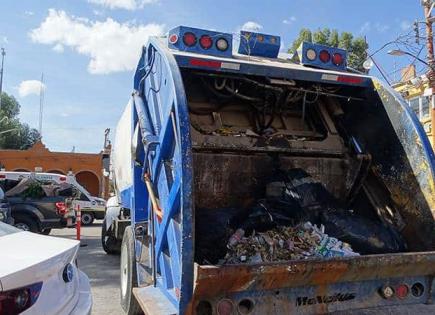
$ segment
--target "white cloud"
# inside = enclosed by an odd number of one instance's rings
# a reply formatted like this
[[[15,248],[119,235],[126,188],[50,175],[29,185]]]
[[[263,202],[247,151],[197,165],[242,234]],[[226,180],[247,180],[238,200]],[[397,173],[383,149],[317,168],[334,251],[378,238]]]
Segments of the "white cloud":
[[[2,36],[1,38],[1,42],[4,44],[8,44],[9,42],[8,38],[6,36]]]
[[[147,4],[154,3],[158,1],[159,0],[88,0],[88,2],[95,4],[112,9],[119,9],[134,10],[142,8]]]
[[[27,16],[33,16],[34,14],[34,12],[32,11],[26,11],[23,13]]]
[[[60,53],[64,52],[64,46],[61,44],[55,44],[57,45],[53,46],[53,50],[56,52]]]
[[[371,29],[371,22],[367,22],[369,21],[366,22],[362,25],[360,29],[360,33],[364,33],[362,34],[369,32]]]
[[[369,21],[366,21],[360,28],[360,33],[363,34],[370,32],[373,30],[377,32],[378,33],[384,33],[390,29],[390,26],[388,25],[377,22],[378,23],[373,23]]]
[[[242,25],[241,29],[247,31],[260,31],[264,27],[256,22],[252,21],[248,21]]]
[[[375,29],[380,33],[384,33],[390,29],[390,26],[385,24],[379,23],[379,22],[375,24]]]
[[[29,95],[39,95],[41,88],[44,89],[46,88],[45,84],[38,80],[24,80],[26,81],[22,81],[18,87],[18,92],[20,97],[25,97]]]
[[[298,19],[294,16],[289,17],[291,18],[285,19],[281,22],[284,24],[285,24],[289,25],[295,22]]]
[[[405,20],[401,22],[400,25],[401,29],[404,31],[408,30],[410,29],[412,25],[408,20]]]
[[[108,17],[105,21],[91,21],[86,19],[68,15],[65,11],[60,10],[50,9],[48,15],[39,27],[31,31],[29,35],[34,42],[43,44],[52,45],[54,50],[61,50],[59,45],[72,48],[80,54],[90,57],[90,61],[88,67],[88,71],[93,74],[105,74],[122,71],[133,70],[137,63],[142,46],[145,44],[149,36],[160,35],[164,34],[164,26],[157,24],[137,25],[130,22],[124,23],[120,23]]]

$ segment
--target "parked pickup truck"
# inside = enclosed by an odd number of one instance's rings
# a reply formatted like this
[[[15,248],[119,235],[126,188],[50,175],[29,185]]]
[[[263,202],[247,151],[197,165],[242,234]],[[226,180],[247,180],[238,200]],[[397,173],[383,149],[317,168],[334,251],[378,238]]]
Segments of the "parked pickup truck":
[[[93,196],[81,185],[77,181],[73,174],[68,174],[66,175],[50,173],[32,172],[1,171],[0,171],[0,185],[6,185],[11,187],[23,179],[28,178],[34,178],[40,181],[46,182],[50,182],[58,184],[69,184],[73,189],[69,189],[69,194],[64,191],[64,197],[72,197],[73,190],[78,194],[75,197],[75,205],[79,205],[81,208],[81,220],[83,225],[91,225],[94,221],[94,219],[104,219],[105,213],[105,207],[106,201],[102,198]]]
[[[347,52],[340,49],[304,42],[294,58],[279,58],[280,36],[241,31],[238,53],[233,52],[233,34],[185,27],[170,30],[167,38],[151,38],[143,49],[134,78],[133,93],[117,126],[112,162],[118,212],[113,215],[109,229],[119,236],[126,220],[131,219],[123,234],[121,249],[121,303],[127,314],[177,314],[218,315],[253,314],[435,314],[435,181],[435,157],[422,126],[404,100],[388,86],[375,78],[346,69]],[[341,247],[330,256],[313,254],[320,248],[313,246],[300,249],[300,239],[310,237],[313,245],[324,233],[337,237],[333,241]],[[283,188],[289,206],[280,208],[282,216],[275,215],[262,201],[277,187]],[[243,237],[244,221],[235,224],[236,229],[226,235],[224,217],[235,212],[238,217],[249,218],[262,234],[254,230]],[[278,224],[281,230],[300,228],[301,223],[305,229],[315,223],[317,236],[301,230],[290,243],[287,238],[274,242],[271,235]],[[309,203],[301,203],[307,196],[291,192],[310,184],[316,185],[317,192]],[[273,252],[254,252],[266,245],[275,250],[294,249],[293,254],[270,260]],[[223,255],[210,260],[198,255],[207,251],[211,256],[223,248]],[[243,248],[251,236],[257,237],[255,246]],[[321,215],[308,223],[300,220],[317,213]],[[304,175],[296,180],[285,178],[297,172]],[[331,224],[332,216],[341,218]]]
[[[74,210],[70,209],[66,206],[66,200],[71,194],[71,186],[68,184],[60,185],[54,184],[50,181],[41,181],[31,177],[29,178],[24,178],[18,181],[7,179],[0,181],[0,185],[5,191],[5,196],[9,205],[12,218],[15,226],[23,230],[39,233],[49,234],[52,228],[63,228],[68,226],[72,226],[75,222],[75,215]]]

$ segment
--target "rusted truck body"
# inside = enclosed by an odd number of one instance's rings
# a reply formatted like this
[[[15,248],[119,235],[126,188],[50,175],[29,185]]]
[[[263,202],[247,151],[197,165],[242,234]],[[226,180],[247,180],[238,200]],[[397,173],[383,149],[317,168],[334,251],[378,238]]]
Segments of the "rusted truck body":
[[[376,78],[343,70],[324,69],[283,59],[232,53],[228,56],[218,56],[205,49],[177,49],[177,44],[187,32],[196,34],[201,45],[203,33],[180,28],[163,40],[154,38],[145,46],[135,76],[134,92],[121,123],[130,130],[114,144],[115,151],[133,143],[129,156],[132,170],[129,179],[118,185],[119,198],[123,208],[131,212],[131,227],[126,229],[121,250],[121,282],[123,305],[128,314],[195,314],[199,315],[266,314],[435,314],[435,232],[435,158],[429,142],[418,120],[400,96]],[[397,229],[408,246],[403,252],[349,257],[231,265],[195,262],[195,251],[199,250],[195,237],[196,219],[202,210],[228,207],[245,209],[264,193],[266,180],[278,166],[282,169],[301,168],[320,182],[340,201],[355,212]],[[121,157],[114,163],[116,179],[126,174],[119,171],[126,167]],[[220,34],[210,37],[217,42]]]

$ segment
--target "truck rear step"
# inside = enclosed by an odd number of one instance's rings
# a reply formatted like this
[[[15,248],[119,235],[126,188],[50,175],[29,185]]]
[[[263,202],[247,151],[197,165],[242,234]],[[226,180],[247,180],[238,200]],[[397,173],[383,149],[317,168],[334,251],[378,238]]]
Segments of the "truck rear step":
[[[145,315],[174,315],[178,314],[177,310],[169,300],[165,296],[159,288],[150,285],[145,287],[139,288],[134,288],[133,293],[139,304],[144,312]]]

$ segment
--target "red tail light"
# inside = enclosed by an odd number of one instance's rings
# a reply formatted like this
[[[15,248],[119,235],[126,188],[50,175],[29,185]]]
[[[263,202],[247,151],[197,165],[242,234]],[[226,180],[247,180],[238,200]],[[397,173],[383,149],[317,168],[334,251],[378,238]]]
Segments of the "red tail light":
[[[319,59],[324,63],[326,63],[330,61],[331,57],[330,53],[328,51],[324,50],[322,50],[321,52],[320,50]]]
[[[0,314],[7,315],[12,315],[21,313],[26,310],[30,308],[37,300],[40,294],[42,287],[42,282],[26,287],[3,292],[0,292]]]
[[[207,35],[202,35],[200,39],[200,46],[204,49],[210,49],[212,47],[213,43],[213,41],[211,37]]]
[[[191,47],[195,45],[197,41],[196,35],[190,32],[186,32],[183,37],[183,41],[186,46]]]
[[[63,215],[67,213],[67,208],[65,203],[63,202],[56,202],[55,204],[57,211],[57,212],[59,215]]]
[[[62,176],[58,179],[61,181],[66,181],[66,177],[64,176]]]
[[[343,64],[344,60],[343,56],[339,53],[334,53],[336,54],[333,54],[332,58],[332,62],[337,66],[339,66]]]
[[[409,292],[408,286],[404,284],[402,284],[397,287],[395,291],[396,292],[396,296],[400,299],[402,299],[406,298]]]
[[[178,41],[178,35],[174,34],[170,35],[170,36],[168,40],[169,40],[169,43],[174,44]]]
[[[217,305],[217,314],[220,315],[230,315],[233,313],[234,305],[231,300],[227,299],[223,299],[219,301]]]
[[[0,174],[0,179],[5,179],[6,177],[6,175],[2,174]]]

